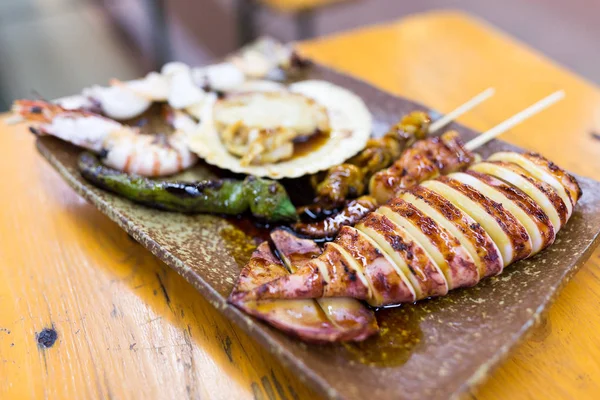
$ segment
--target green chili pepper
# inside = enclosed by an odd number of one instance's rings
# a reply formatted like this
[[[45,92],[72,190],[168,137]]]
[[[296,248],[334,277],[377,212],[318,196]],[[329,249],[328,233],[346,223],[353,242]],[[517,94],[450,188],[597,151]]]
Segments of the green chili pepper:
[[[160,181],[121,172],[102,165],[97,157],[90,153],[85,152],[80,155],[78,165],[82,175],[85,179],[97,186],[120,195],[132,201],[159,209],[187,213],[209,213],[235,215],[240,214],[248,210],[256,217],[270,222],[287,221],[292,221],[296,219],[296,211],[283,186],[277,182],[249,176],[244,181],[227,179],[195,182]]]

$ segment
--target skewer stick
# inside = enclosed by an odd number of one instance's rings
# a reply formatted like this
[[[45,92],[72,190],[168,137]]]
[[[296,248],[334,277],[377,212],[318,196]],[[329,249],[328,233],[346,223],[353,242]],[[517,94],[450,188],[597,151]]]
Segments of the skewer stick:
[[[447,125],[465,113],[471,110],[475,107],[495,94],[495,88],[490,87],[469,100],[455,109],[439,118],[430,125],[428,133],[430,134],[434,133]]]
[[[518,113],[511,117],[466,143],[465,148],[471,151],[474,150],[500,135],[513,127],[538,113],[562,99],[565,95],[564,90],[559,90],[544,98]]]

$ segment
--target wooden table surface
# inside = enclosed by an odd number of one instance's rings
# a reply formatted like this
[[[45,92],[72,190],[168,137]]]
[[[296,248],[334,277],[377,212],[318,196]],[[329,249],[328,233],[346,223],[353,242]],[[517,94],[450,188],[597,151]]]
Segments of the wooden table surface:
[[[333,4],[351,1],[355,0],[259,0],[259,4],[260,3],[282,12],[286,12],[290,13],[307,10],[312,10],[317,9],[328,6]]]
[[[249,337],[219,314],[186,282],[131,239],[112,222],[74,193],[35,151],[33,138],[24,127],[7,127],[0,123],[0,288],[0,398],[112,398],[116,399],[147,398],[284,399],[315,398],[311,391]],[[352,32],[301,45],[304,53],[327,65],[362,78],[387,91],[417,100],[445,112],[489,85],[497,88],[497,96],[460,120],[477,129],[484,130],[550,92],[564,87],[568,97],[549,111],[506,133],[505,140],[542,153],[573,172],[600,179],[600,140],[593,135],[600,132],[600,93],[597,88],[487,25],[462,14],[447,12],[419,15],[394,23]],[[473,395],[479,399],[554,398],[597,398],[600,394],[600,280],[600,255],[598,251],[567,286],[535,332]],[[56,331],[58,340],[50,347],[52,334],[44,329]]]

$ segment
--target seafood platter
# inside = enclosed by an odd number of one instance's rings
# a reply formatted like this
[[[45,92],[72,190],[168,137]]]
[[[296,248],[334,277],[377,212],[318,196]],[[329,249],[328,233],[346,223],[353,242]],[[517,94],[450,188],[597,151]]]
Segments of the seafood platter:
[[[508,145],[495,138],[529,118],[543,118],[543,111],[564,97],[563,91],[552,93],[480,135],[452,121],[493,97],[493,88],[482,91],[443,115],[411,101],[391,95],[305,59],[291,47],[263,37],[216,64],[197,68],[174,62],[139,79],[86,88],[79,94],[55,100],[27,99],[14,101],[10,123],[26,123],[37,138],[38,149],[75,189],[197,288],[207,299],[325,396],[335,398],[445,398],[459,395],[481,380],[538,320],[558,290],[591,253],[600,230],[600,183],[573,175],[540,154]]]

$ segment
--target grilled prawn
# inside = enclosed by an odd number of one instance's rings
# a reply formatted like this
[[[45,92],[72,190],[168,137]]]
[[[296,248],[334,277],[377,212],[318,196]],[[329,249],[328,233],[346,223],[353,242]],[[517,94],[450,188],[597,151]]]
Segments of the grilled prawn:
[[[35,124],[30,130],[36,134],[54,136],[99,154],[103,163],[108,166],[125,172],[146,176],[161,176],[173,174],[192,166],[197,160],[197,156],[188,149],[186,137],[196,126],[194,121],[184,113],[164,107],[164,120],[175,132],[168,135],[161,131],[153,135],[141,134],[139,128],[125,125],[115,120],[89,111],[79,110],[68,110],[59,105],[39,100],[17,100],[13,106],[14,113]]]
[[[396,197],[361,220],[355,227],[344,226],[334,241],[326,244],[322,254],[308,261],[294,273],[271,281],[249,291],[233,293],[230,299],[235,305],[250,300],[295,298],[351,297],[363,300],[374,306],[383,306],[415,301],[434,296],[440,296],[455,288],[476,285],[482,278],[500,274],[505,266],[532,255],[553,243],[557,233],[567,221],[582,192],[573,177],[551,162],[536,154],[521,154],[506,152],[494,154],[488,161],[472,164],[466,172],[453,173],[427,181],[397,193]]]

